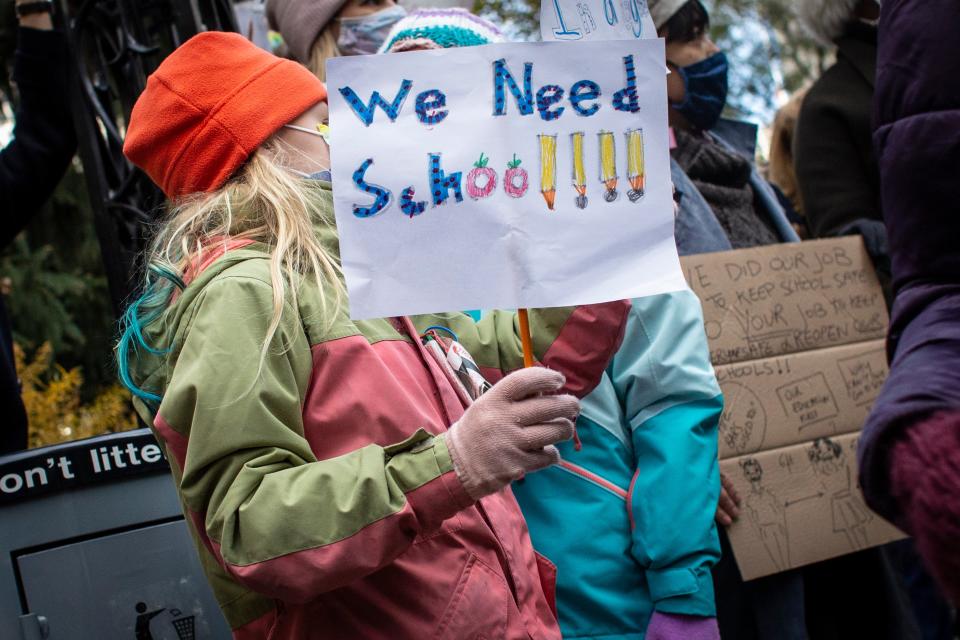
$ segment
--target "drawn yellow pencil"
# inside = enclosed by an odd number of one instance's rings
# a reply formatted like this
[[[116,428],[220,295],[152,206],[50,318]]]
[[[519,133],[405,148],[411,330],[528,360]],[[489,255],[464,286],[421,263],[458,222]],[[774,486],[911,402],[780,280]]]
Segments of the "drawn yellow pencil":
[[[538,134],[540,144],[541,158],[541,192],[550,210],[554,210],[554,206],[556,191],[556,151],[557,135]]]
[[[616,153],[614,136],[613,132],[604,131],[600,131],[598,135],[599,137],[600,159],[600,179],[606,187],[606,191],[604,195],[605,201],[612,202],[616,200],[619,194],[616,188],[617,187],[618,177],[616,171]]]
[[[573,159],[573,184],[577,194],[575,201],[577,208],[584,209],[587,205],[588,201],[586,195],[587,190],[585,164],[584,163],[584,132],[576,132],[571,134]]]
[[[642,198],[645,192],[645,171],[643,141],[643,129],[631,129],[626,132],[627,160],[627,175],[631,188],[627,194],[630,202],[637,202]]]

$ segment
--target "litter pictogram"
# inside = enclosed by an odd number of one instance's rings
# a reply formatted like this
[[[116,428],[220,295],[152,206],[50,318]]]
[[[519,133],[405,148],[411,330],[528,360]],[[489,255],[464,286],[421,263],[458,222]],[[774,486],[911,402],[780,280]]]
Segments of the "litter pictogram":
[[[195,640],[195,617],[192,615],[184,616],[179,610],[175,609],[170,612],[175,617],[171,622],[177,634],[179,640]]]

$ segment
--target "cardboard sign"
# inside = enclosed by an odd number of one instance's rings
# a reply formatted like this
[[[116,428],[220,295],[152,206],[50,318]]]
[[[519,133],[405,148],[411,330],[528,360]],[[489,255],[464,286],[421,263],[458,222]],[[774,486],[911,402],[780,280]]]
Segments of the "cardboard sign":
[[[888,319],[882,292],[870,259],[859,237],[848,237],[684,257],[683,267],[690,286],[701,298],[712,361],[716,365],[772,357],[827,347],[885,338]]]
[[[871,262],[858,236],[684,257],[681,264],[692,288],[701,299],[711,357],[725,401],[719,427],[720,468],[734,484],[743,501],[740,519],[727,530],[743,578],[748,580],[895,540],[903,535],[864,505],[856,479],[856,438],[888,373],[884,341],[888,320],[884,299]]]
[[[509,44],[332,59],[328,64],[335,210],[352,316],[357,319],[464,309],[568,306],[643,296],[685,288],[674,243],[662,40],[608,42]]]
[[[724,397],[724,409],[720,423],[720,459],[799,443],[817,438],[856,432],[861,428],[888,372],[884,341],[877,340],[838,347],[803,352],[774,358],[722,365],[714,368]]]
[[[901,539],[905,535],[865,505],[857,480],[856,452],[858,433],[844,435],[721,461],[721,470],[734,484],[741,498],[741,517],[727,530],[743,579],[749,580]]]
[[[631,40],[656,37],[656,29],[650,16],[646,0],[547,0],[541,3],[540,27],[543,41],[558,40],[574,41],[581,40]]]

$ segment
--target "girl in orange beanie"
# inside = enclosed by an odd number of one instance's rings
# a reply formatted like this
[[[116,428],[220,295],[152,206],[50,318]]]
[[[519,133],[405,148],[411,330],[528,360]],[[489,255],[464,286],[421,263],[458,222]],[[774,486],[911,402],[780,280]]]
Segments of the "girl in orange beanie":
[[[303,67],[261,51],[237,34],[203,33],[187,42],[158,67],[132,112],[124,152],[162,187],[172,203],[149,249],[144,294],[130,305],[117,351],[121,377],[135,395],[135,407],[163,445],[205,569],[235,638],[560,638],[552,604],[554,568],[533,551],[523,518],[508,486],[511,481],[558,460],[555,443],[571,436],[580,396],[592,390],[620,341],[629,305],[624,302],[530,313],[540,366],[506,375],[523,364],[514,314],[494,311],[477,324],[465,314],[352,322],[341,274],[330,182],[317,175],[329,169],[327,148],[315,127],[326,118],[325,87]],[[443,335],[456,335],[494,386],[482,396],[469,392],[443,358]]]

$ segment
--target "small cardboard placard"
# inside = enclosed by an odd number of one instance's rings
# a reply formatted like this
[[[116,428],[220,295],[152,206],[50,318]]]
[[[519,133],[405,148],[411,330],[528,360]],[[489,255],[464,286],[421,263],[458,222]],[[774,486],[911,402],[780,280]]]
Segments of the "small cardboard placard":
[[[688,281],[702,302],[709,348],[725,404],[719,427],[720,468],[733,482],[743,501],[740,518],[727,530],[743,579],[753,579],[895,540],[904,535],[865,506],[856,479],[856,440],[888,373],[884,340],[889,321],[880,285],[860,237],[847,237],[684,257],[680,260]]]
[[[865,506],[857,481],[856,453],[858,432],[832,438],[823,438],[801,444],[721,461],[721,470],[734,484],[741,498],[741,516],[727,529],[743,579],[749,580],[900,539],[905,535]]]

